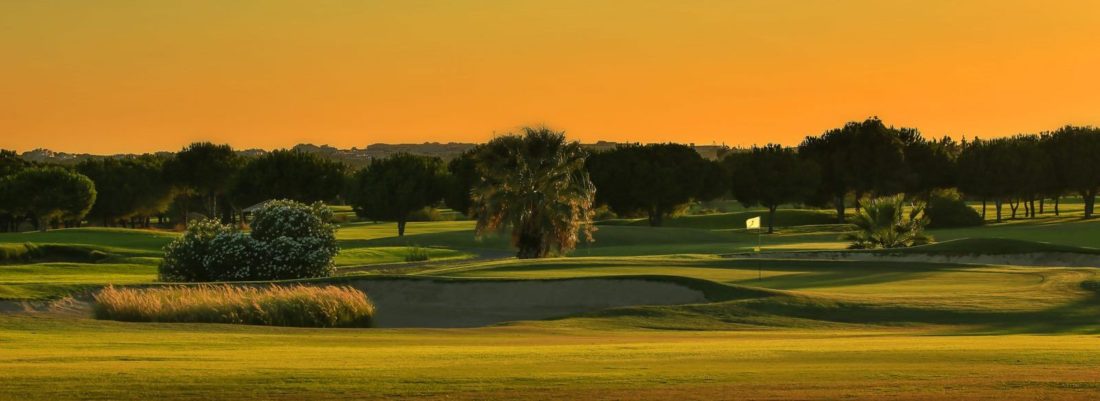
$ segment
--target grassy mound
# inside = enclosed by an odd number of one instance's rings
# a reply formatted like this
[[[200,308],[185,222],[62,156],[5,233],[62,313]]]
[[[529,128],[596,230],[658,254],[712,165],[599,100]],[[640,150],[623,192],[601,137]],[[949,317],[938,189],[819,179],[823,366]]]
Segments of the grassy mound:
[[[0,244],[0,264],[43,262],[59,262],[92,263],[101,261],[109,257],[108,253],[86,246],[59,244],[35,244],[30,242],[21,244]]]
[[[869,251],[875,253],[898,254],[930,254],[953,255],[1002,255],[1051,252],[1064,253],[1100,254],[1100,249],[1048,243],[1015,239],[997,238],[964,238],[908,248],[884,249]]]
[[[177,233],[153,230],[118,228],[86,227],[51,230],[44,232],[0,233],[0,243],[13,244],[19,244],[29,242],[37,244],[63,244],[90,247],[114,254],[130,256],[161,256],[163,247],[178,235]]]
[[[305,327],[370,327],[375,307],[364,293],[347,286],[284,286],[246,287],[223,285],[202,285],[198,286],[176,286],[153,288],[116,288],[110,285],[95,295],[95,315],[97,319],[143,322],[221,323]]]

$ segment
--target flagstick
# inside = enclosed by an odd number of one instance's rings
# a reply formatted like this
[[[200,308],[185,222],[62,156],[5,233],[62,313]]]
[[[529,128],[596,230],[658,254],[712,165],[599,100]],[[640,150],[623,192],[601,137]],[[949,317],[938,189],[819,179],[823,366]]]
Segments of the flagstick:
[[[761,236],[762,228],[758,228],[758,240],[757,252],[758,254],[761,250]],[[758,281],[762,280],[762,264],[758,264]]]

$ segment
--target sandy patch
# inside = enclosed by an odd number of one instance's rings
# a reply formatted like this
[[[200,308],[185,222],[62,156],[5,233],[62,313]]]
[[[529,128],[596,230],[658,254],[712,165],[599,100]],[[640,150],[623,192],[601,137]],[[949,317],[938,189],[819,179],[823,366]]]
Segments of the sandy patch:
[[[375,327],[475,327],[510,321],[554,318],[615,307],[639,305],[668,305],[707,302],[702,292],[678,284],[640,279],[587,279],[504,281],[439,281],[428,279],[382,279],[378,280],[359,280],[347,283],[365,292],[376,305]]]

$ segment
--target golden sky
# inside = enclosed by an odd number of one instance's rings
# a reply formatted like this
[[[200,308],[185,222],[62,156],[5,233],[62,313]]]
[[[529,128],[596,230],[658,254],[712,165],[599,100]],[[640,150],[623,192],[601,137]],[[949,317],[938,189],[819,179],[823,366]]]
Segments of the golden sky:
[[[0,3],[0,148],[21,150],[43,147],[64,151],[101,153],[174,150],[194,140],[211,140],[241,147],[278,148],[302,142],[348,147],[380,142],[481,141],[523,125],[542,123],[565,130],[573,139],[742,145],[771,142],[795,144],[806,135],[877,114],[889,124],[917,127],[930,136],[996,136],[1051,129],[1064,124],[1100,124],[1100,1],[904,1],[763,0],[759,1],[571,1],[335,1],[131,0],[127,1],[7,0]]]

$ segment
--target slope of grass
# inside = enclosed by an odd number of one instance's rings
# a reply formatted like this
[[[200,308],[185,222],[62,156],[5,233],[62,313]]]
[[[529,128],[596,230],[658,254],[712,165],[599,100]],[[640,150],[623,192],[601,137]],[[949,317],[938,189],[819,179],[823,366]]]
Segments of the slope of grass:
[[[366,247],[358,248],[342,249],[335,259],[336,267],[394,263],[401,263],[406,261],[406,256],[413,252],[414,247]],[[415,247],[420,251],[424,252],[430,261],[459,260],[471,258],[472,254],[451,249],[439,248]]]
[[[114,228],[72,228],[37,232],[15,233],[0,233],[0,244],[8,243],[60,244],[85,246],[110,253],[134,256],[160,256],[162,248],[179,234],[153,230]]]
[[[1065,253],[1100,254],[1100,249],[1016,239],[994,238],[963,238],[934,243],[926,245],[907,248],[871,250],[875,253],[904,254],[932,254],[955,255],[1001,255],[1050,252]]]
[[[40,244],[26,243],[22,244],[0,243],[0,264],[39,262],[52,261],[61,261],[83,263],[93,263],[101,261],[110,257],[107,253],[88,246],[63,244]]]
[[[1100,248],[1100,220],[1082,220],[1078,218],[1046,218],[1042,219],[1013,221],[1001,224],[993,224],[977,227],[950,229],[930,230],[931,234],[939,241],[967,238],[991,238],[1012,239],[1061,245],[1091,248]]]
[[[154,282],[157,276],[157,264],[139,260],[127,260],[116,263],[66,263],[62,262],[13,265],[0,265],[0,299],[31,299],[58,298],[78,291],[110,284],[132,284]]]
[[[465,267],[422,272],[427,274],[467,277],[524,278],[528,279],[650,274],[683,276],[730,284],[795,291],[841,299],[924,308],[936,308],[944,310],[997,310],[1030,311],[1047,309],[1070,303],[1080,302],[1090,295],[1079,288],[1079,283],[1095,275],[1095,269],[1078,269],[962,266],[920,263],[866,262],[806,260],[730,259],[706,255],[697,256],[570,258],[534,261],[496,261]]]

